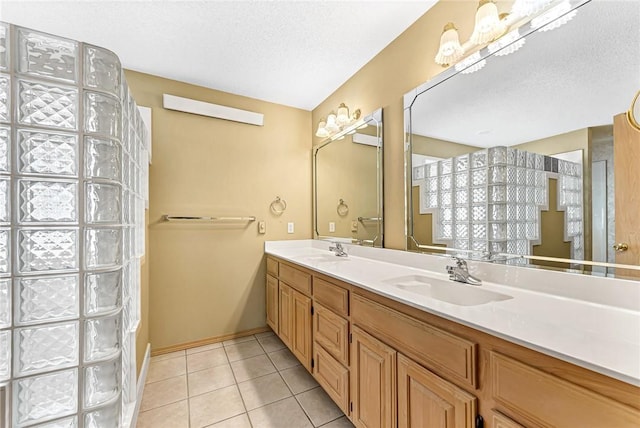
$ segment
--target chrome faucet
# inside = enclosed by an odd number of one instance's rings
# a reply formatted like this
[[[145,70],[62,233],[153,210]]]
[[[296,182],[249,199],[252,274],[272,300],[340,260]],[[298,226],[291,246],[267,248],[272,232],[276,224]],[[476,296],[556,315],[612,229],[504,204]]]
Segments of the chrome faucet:
[[[341,257],[346,257],[349,255],[345,252],[344,248],[340,242],[336,242],[334,246],[329,246],[329,251],[332,251],[336,253],[336,256]]]
[[[481,285],[482,281],[479,279],[471,275],[468,271],[467,261],[457,257],[453,257],[456,262],[456,266],[447,266],[446,268],[449,275],[449,279],[455,281],[472,285]]]

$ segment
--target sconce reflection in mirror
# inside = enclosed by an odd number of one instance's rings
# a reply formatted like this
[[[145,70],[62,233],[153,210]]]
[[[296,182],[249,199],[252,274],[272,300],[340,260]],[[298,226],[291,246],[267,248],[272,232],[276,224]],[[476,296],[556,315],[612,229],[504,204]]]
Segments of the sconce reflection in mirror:
[[[627,117],[631,125],[640,131],[640,89],[636,94],[632,102],[631,106],[627,112]]]
[[[286,210],[287,206],[287,204],[285,200],[280,198],[278,195],[275,200],[271,202],[270,207],[271,212],[275,215],[278,216],[282,215],[282,213]]]
[[[343,199],[340,199],[336,210],[339,216],[343,217],[347,215],[349,212],[349,208],[347,204],[345,203]]]

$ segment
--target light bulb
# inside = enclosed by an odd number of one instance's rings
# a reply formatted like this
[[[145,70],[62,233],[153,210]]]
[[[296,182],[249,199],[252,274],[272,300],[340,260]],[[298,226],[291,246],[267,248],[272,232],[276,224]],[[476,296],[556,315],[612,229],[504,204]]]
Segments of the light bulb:
[[[448,65],[453,63],[460,59],[464,53],[464,51],[460,43],[458,33],[455,26],[452,22],[448,22],[444,27],[440,42],[440,46],[435,58],[435,63],[442,65]]]

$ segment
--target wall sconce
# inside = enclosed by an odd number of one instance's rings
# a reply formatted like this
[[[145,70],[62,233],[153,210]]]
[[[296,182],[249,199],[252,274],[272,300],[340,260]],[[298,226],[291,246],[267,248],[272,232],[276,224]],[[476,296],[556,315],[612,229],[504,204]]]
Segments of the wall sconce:
[[[345,103],[341,103],[337,110],[337,114],[333,111],[327,116],[326,120],[322,119],[319,123],[315,136],[323,138],[327,138],[342,131],[346,127],[350,125],[359,119],[361,115],[360,109],[356,109],[353,113],[349,114],[349,109]]]
[[[439,49],[435,57],[435,63],[446,67],[455,63],[458,71],[476,62],[475,55],[479,49],[488,45],[489,51],[497,56],[503,56],[515,52],[525,44],[525,39],[521,38],[517,29],[508,33],[510,27],[525,18],[532,17],[531,22],[532,28],[544,31],[555,29],[569,21],[576,15],[577,11],[571,9],[571,2],[567,0],[558,1],[552,0],[515,0],[511,12],[499,14],[494,0],[480,0],[478,6],[475,17],[475,25],[472,35],[468,41],[461,43],[455,26],[452,22],[446,23],[441,36]],[[484,62],[464,71],[468,74],[484,67]],[[465,55],[470,52],[473,53],[465,59]]]

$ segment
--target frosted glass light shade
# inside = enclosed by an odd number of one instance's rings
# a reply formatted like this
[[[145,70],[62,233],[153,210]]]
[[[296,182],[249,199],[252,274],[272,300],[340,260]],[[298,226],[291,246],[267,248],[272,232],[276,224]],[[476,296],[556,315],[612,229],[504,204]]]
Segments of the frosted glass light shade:
[[[338,108],[336,118],[336,122],[339,126],[343,126],[349,123],[350,122],[349,111],[348,107],[343,103],[342,102]]]
[[[469,41],[477,45],[481,45],[492,41],[504,33],[506,28],[504,23],[500,20],[496,4],[491,0],[481,0],[476,13],[474,30]]]
[[[511,12],[513,14],[520,17],[532,16],[537,14],[544,10],[553,0],[516,0],[513,5]]]
[[[435,58],[436,64],[445,65],[452,64],[461,58],[464,52],[459,40],[459,36],[456,28],[452,22],[446,24],[441,35],[440,46]]]
[[[571,10],[571,3],[566,0],[531,20],[531,27],[542,32],[553,30],[565,24],[574,18],[577,14],[577,10]]]
[[[324,121],[320,121],[322,122],[319,122],[317,130],[315,135],[318,137],[323,138],[325,138],[329,136],[329,132],[326,129],[326,122]]]
[[[336,114],[332,113],[327,117],[327,120],[325,128],[329,133],[334,133],[339,131],[340,129],[337,123],[337,118]]]

